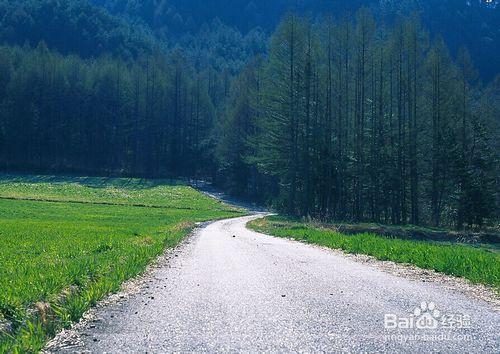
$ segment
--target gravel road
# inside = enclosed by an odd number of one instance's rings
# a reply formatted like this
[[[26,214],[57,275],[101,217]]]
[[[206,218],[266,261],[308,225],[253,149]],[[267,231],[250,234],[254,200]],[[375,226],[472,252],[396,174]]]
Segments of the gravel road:
[[[95,320],[78,330],[79,346],[53,345],[50,351],[56,352],[135,353],[196,352],[429,352],[500,353],[500,316],[489,303],[476,300],[438,284],[406,279],[345,257],[338,253],[317,247],[264,235],[245,229],[246,222],[260,216],[252,216],[215,222],[199,230],[180,248],[166,265],[154,271],[146,289],[121,302],[98,309]],[[414,322],[414,318],[427,319],[430,327],[437,325],[438,329],[384,328],[385,315],[395,315],[400,323]],[[411,314],[423,305],[419,317]],[[394,325],[393,316],[388,318],[388,326]],[[435,315],[436,321],[428,318]]]

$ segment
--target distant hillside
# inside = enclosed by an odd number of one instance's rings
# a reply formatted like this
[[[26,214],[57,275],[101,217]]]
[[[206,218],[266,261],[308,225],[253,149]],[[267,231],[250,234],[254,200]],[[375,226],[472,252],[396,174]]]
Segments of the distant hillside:
[[[5,43],[23,45],[27,43],[34,47],[41,41],[46,42],[47,46],[64,54],[76,54],[82,57],[93,57],[108,53],[126,58],[135,57],[142,52],[151,52],[155,44],[155,39],[144,27],[135,25],[117,17],[111,15],[103,9],[92,5],[88,1],[62,0],[0,0],[0,42]]]
[[[287,11],[292,10],[302,14],[309,14],[314,18],[328,14],[338,17],[353,15],[360,7],[369,7],[377,17],[388,24],[403,16],[418,13],[433,36],[442,35],[454,55],[463,44],[471,53],[474,62],[485,81],[491,81],[500,71],[498,60],[500,53],[500,7],[497,0],[487,3],[483,0],[275,0],[231,0],[229,6],[226,0],[0,0],[0,42],[23,45],[26,41],[34,47],[41,39],[45,41],[49,48],[56,49],[62,53],[74,53],[84,57],[93,57],[105,53],[126,57],[135,57],[142,52],[150,52],[156,46],[174,47],[181,46],[194,61],[204,65],[208,63],[218,69],[238,71],[249,58],[265,51],[266,40]]]
[[[124,15],[135,20],[139,19],[150,26],[159,37],[174,39],[187,33],[196,33],[206,23],[211,23],[215,18],[219,18],[225,24],[245,34],[257,27],[262,27],[267,33],[272,32],[285,13],[289,10],[314,16],[330,13],[334,16],[340,17],[352,14],[363,6],[371,8],[375,14],[386,22],[392,22],[398,15],[409,15],[415,12],[421,16],[425,25],[433,35],[442,35],[454,54],[460,46],[467,46],[482,74],[483,79],[490,81],[500,70],[497,64],[500,53],[500,7],[497,0],[487,4],[484,0],[312,0],[231,0],[229,7],[227,0],[92,0],[94,4],[102,6],[112,13]]]

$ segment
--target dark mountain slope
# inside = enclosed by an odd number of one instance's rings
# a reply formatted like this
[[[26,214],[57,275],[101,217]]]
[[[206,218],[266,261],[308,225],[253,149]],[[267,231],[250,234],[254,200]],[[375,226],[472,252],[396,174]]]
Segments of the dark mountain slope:
[[[135,57],[142,52],[151,52],[155,44],[155,39],[141,26],[137,26],[111,15],[103,9],[95,6],[86,1],[62,0],[46,0],[42,1],[34,0],[25,1],[19,0],[0,0],[0,42],[21,45],[27,43],[34,47],[41,41],[46,42],[47,46],[64,54],[76,54],[82,57],[93,57],[108,53],[126,58]]]
[[[378,18],[386,22],[393,22],[396,17],[410,15],[415,12],[419,14],[426,27],[430,29],[433,36],[442,35],[454,54],[460,46],[468,47],[485,80],[489,81],[500,72],[496,61],[500,53],[500,7],[497,0],[487,3],[483,0],[356,0],[349,1],[339,0],[175,0],[92,0],[94,4],[102,6],[112,13],[124,15],[135,20],[139,19],[150,26],[158,36],[172,39],[189,32],[196,33],[204,23],[211,23],[217,17],[225,24],[245,33],[259,26],[268,32],[272,32],[285,13],[290,10],[314,16],[329,14],[340,17],[352,14],[362,6],[371,8]]]

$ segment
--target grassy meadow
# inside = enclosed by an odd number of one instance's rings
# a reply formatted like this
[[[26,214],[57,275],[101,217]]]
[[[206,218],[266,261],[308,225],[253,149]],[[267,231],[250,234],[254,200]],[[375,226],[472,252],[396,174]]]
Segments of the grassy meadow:
[[[35,352],[40,350],[48,339],[61,329],[78,320],[86,310],[109,293],[116,292],[124,281],[141,273],[147,265],[167,247],[173,247],[191,230],[196,222],[236,216],[241,212],[183,185],[167,185],[161,182],[129,179],[72,178],[0,176],[0,352]]]
[[[423,241],[406,240],[386,237],[368,233],[362,233],[354,235],[346,235],[327,228],[308,223],[294,222],[278,216],[273,216],[250,222],[248,226],[257,231],[279,237],[289,238],[308,243],[316,244],[334,249],[339,249],[352,254],[363,254],[372,256],[377,259],[415,265],[420,268],[434,270],[446,274],[465,278],[475,283],[480,283],[494,287],[496,291],[500,291],[500,254],[494,250],[462,244],[457,244]]]

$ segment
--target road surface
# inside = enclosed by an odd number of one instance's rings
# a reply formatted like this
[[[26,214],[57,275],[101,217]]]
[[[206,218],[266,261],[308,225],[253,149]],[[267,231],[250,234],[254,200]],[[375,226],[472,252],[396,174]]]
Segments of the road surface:
[[[499,326],[499,315],[488,303],[471,299],[462,294],[446,289],[439,284],[416,281],[392,275],[374,267],[357,262],[332,251],[283,239],[275,238],[247,230],[245,224],[256,216],[214,222],[199,231],[185,245],[176,251],[169,264],[155,271],[148,290],[132,296],[125,301],[98,310],[96,321],[80,330],[79,336],[82,342],[80,346],[51,348],[55,352],[137,353],[204,352],[432,352],[500,353]],[[386,314],[389,327],[405,321],[411,322],[413,311],[424,302],[420,316],[434,314],[437,322],[428,322],[431,327],[438,322],[438,329],[385,328]]]

